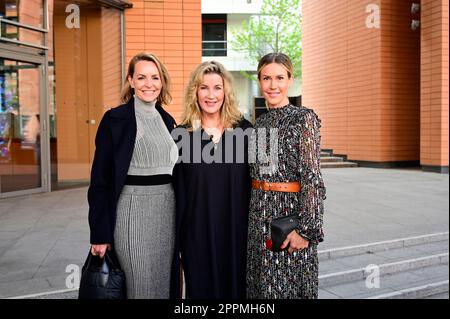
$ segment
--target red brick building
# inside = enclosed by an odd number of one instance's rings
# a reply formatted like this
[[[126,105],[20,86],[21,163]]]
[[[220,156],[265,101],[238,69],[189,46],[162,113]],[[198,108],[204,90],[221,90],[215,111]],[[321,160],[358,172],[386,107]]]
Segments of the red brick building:
[[[169,70],[172,80],[173,103],[166,108],[179,121],[181,117],[183,92],[190,72],[201,60],[201,0],[30,0],[24,1],[12,0],[0,2],[0,120],[0,198],[4,197],[45,191],[88,182],[95,147],[94,140],[98,125],[105,110],[120,104],[120,94],[128,62],[135,53],[147,51],[157,54]]]
[[[201,0],[9,0],[0,3],[0,198],[50,190],[88,181],[94,150],[94,139],[103,111],[119,104],[120,92],[128,62],[133,55],[142,51],[149,51],[158,55],[167,67],[172,78],[173,103],[166,108],[177,120],[181,120],[183,92],[190,72],[202,59],[202,31]],[[448,172],[448,1],[416,0],[420,7],[416,13],[411,12],[412,1],[401,0],[347,1],[303,0],[303,104],[312,107],[322,119],[323,147],[362,165],[385,167],[421,165],[424,170]],[[420,27],[411,30],[411,20],[420,20]]]
[[[335,154],[346,155],[349,160],[358,162],[362,166],[389,167],[421,165],[422,169],[448,173],[448,66],[448,1],[438,0],[408,1],[404,0],[348,1],[303,0],[303,104],[312,107],[322,119],[322,148],[332,149]],[[415,30],[411,29],[412,20],[420,20],[420,26]],[[410,10],[413,3],[420,4],[419,10],[414,13]]]

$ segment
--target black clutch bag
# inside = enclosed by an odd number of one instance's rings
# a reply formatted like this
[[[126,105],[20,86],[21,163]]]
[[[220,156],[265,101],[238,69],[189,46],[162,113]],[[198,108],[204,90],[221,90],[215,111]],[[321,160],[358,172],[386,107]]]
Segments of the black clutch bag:
[[[299,216],[296,214],[294,215],[285,216],[272,219],[271,226],[271,245],[270,249],[275,252],[278,252],[288,248],[288,246],[281,250],[281,246],[286,239],[289,234],[298,227],[299,223]]]
[[[116,255],[113,250],[107,250],[103,259],[98,256],[93,256],[90,252],[82,269],[82,273],[80,283],[78,299],[126,299],[126,290],[125,275],[120,266]]]

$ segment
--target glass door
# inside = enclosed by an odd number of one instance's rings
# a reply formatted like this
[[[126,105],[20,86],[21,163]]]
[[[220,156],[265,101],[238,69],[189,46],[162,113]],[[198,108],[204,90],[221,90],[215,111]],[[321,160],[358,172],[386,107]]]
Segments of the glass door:
[[[43,64],[39,63],[26,62],[0,56],[0,197],[23,194],[40,191],[44,191],[47,183],[43,162],[43,145],[45,146],[45,135],[43,135],[45,122],[45,114],[41,114],[45,93]]]

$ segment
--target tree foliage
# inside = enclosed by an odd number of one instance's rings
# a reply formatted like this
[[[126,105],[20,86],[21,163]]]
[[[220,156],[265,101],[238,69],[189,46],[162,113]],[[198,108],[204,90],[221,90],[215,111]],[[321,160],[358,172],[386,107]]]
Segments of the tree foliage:
[[[251,17],[250,19],[243,22],[241,29],[233,31],[234,40],[230,41],[233,50],[240,52],[253,61],[259,61],[265,54],[273,52],[281,52],[287,54],[291,59],[294,66],[294,77],[301,78],[301,64],[302,54],[301,41],[302,37],[301,32],[301,17],[300,0],[263,0],[263,2],[260,15]],[[255,79],[254,75],[243,72],[248,77]]]

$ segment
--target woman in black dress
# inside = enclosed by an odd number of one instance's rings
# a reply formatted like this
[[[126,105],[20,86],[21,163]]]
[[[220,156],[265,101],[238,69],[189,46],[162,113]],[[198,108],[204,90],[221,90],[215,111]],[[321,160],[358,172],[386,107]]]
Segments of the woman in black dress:
[[[247,152],[248,138],[251,133],[251,124],[243,118],[238,109],[236,100],[232,89],[232,77],[219,62],[203,62],[192,72],[185,96],[186,113],[182,126],[174,130],[173,135],[180,149],[181,161],[174,168],[174,182],[177,211],[177,246],[176,257],[180,256],[186,284],[186,298],[245,298],[245,285],[247,222],[251,181],[247,161]],[[172,297],[179,297],[179,273],[172,275],[176,282]],[[174,265],[176,271],[180,268]]]

